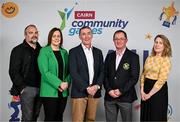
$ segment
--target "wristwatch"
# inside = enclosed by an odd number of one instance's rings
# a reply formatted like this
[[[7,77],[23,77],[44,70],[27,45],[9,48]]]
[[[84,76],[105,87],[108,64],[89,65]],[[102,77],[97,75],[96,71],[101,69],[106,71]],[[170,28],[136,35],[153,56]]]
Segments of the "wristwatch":
[[[96,85],[98,90],[100,89],[100,86],[98,85]]]

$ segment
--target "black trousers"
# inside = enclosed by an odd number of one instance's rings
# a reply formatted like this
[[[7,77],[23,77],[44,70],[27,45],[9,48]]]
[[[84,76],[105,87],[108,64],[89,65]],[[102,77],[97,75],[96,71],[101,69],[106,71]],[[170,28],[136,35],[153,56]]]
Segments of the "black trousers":
[[[59,97],[57,98],[46,97],[42,97],[43,107],[44,107],[45,119],[44,121],[63,121],[63,115],[67,102],[67,97],[63,97],[61,92],[60,94],[59,92]]]
[[[168,101],[168,91],[167,82],[166,82],[159,91],[155,94],[149,99],[146,101],[141,101],[141,111],[140,116],[141,114],[140,120],[143,121],[167,121],[167,117]],[[153,87],[156,81],[157,80],[146,79],[145,82],[144,87],[144,91],[145,93],[149,93],[149,92]]]

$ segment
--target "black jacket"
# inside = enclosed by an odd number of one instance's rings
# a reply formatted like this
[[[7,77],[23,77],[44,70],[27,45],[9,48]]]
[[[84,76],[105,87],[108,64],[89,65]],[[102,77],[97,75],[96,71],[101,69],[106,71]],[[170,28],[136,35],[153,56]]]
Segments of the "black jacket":
[[[29,46],[29,45],[24,39],[23,43],[22,43],[14,48],[13,49],[11,53],[10,59],[9,72],[10,77],[13,83],[13,85],[10,91],[10,94],[13,95],[19,95],[23,88],[27,87],[26,86],[25,78],[27,77],[29,71],[31,60],[31,53],[29,49],[28,50]],[[41,47],[39,43],[37,43],[37,47],[38,51],[39,51]]]
[[[70,74],[72,78],[71,96],[73,98],[83,98],[88,96],[87,90],[86,89],[89,85],[89,79],[88,66],[85,54],[81,45],[80,45],[76,47],[71,49],[69,52],[69,60]],[[103,56],[101,50],[94,47],[92,49],[94,61],[94,76],[92,85],[97,85],[102,86],[103,82],[104,73],[103,72]],[[101,96],[101,89],[99,89],[94,96],[96,98],[102,97]]]
[[[111,101],[117,99],[122,102],[126,102],[130,103],[137,99],[136,91],[135,90],[135,86],[138,81],[140,68],[139,60],[139,56],[128,49],[126,49],[117,69],[117,70],[115,69],[116,59],[116,53],[115,51],[107,55],[106,59],[105,60],[105,75],[104,86],[106,91],[105,96],[105,100]],[[122,94],[120,97],[116,98],[112,98],[108,93],[111,89],[112,91],[114,89],[119,89]]]

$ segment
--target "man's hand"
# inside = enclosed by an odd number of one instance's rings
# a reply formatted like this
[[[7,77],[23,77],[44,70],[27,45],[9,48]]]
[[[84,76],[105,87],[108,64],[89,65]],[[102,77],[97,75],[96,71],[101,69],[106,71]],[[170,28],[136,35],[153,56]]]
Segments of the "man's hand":
[[[110,90],[109,93],[110,96],[114,98],[115,98],[119,97],[116,92],[118,92],[114,90]]]
[[[122,93],[118,90],[120,89],[115,89],[114,92],[118,97],[122,95]]]
[[[87,90],[88,94],[94,96],[98,90],[98,86],[96,85],[91,86],[87,87]]]

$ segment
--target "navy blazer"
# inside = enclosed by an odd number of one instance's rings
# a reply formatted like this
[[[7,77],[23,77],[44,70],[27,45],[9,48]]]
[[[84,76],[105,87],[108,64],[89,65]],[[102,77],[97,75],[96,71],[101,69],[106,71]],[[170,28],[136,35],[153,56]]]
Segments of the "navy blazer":
[[[116,51],[111,52],[113,53],[108,54],[105,60],[105,75],[104,86],[106,91],[105,96],[105,100],[110,101],[117,99],[121,102],[126,102],[130,103],[137,99],[136,91],[135,90],[135,86],[138,81],[140,68],[139,61],[139,56],[133,52],[126,48],[126,49],[122,58],[116,71],[116,68],[115,70],[116,55]],[[122,94],[120,97],[116,98],[112,98],[108,93],[111,89],[112,91],[114,89],[119,89]]]
[[[88,96],[88,94],[86,89],[89,85],[89,79],[88,66],[85,54],[81,45],[81,43],[79,46],[72,48],[69,52],[69,64],[70,74],[72,78],[72,82],[71,95],[72,98],[83,98]],[[92,85],[96,85],[102,86],[103,82],[104,75],[103,63],[103,57],[102,52],[101,50],[94,47],[92,47],[93,56],[94,60],[94,76]],[[99,89],[94,96],[94,98],[98,98],[101,97],[101,89]]]

